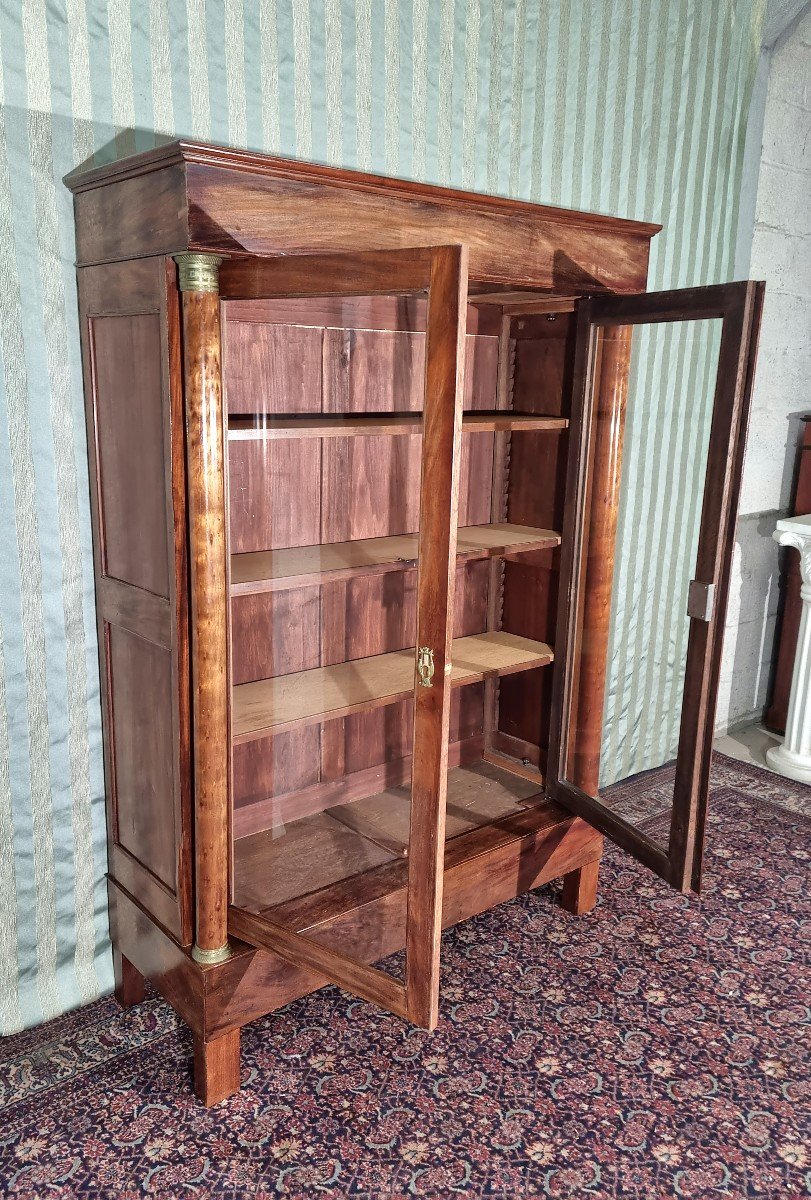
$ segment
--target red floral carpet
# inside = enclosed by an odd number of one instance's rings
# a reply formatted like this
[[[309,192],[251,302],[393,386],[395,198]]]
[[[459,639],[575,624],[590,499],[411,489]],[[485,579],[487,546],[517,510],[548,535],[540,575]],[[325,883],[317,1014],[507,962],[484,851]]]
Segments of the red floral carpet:
[[[558,1197],[715,1200],[719,1197],[791,1198],[811,1195],[808,951],[811,940],[809,823],[802,813],[811,791],[716,755],[705,893],[701,901],[676,895],[617,850],[608,853],[599,906],[587,919],[570,917],[555,906],[548,888],[503,906],[450,932],[445,938],[442,1022],[431,1036],[329,988],[245,1030],[241,1095],[207,1112],[192,1097],[189,1072],[190,1038],[164,1003],[155,998],[124,1015],[110,999],[2,1043],[0,1056],[0,1194],[17,1197],[277,1197]]]

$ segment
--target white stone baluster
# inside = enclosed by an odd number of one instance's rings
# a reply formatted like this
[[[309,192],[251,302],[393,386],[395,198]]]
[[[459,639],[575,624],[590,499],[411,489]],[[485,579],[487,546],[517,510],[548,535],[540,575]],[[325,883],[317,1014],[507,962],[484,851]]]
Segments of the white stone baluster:
[[[766,760],[774,770],[789,778],[811,784],[811,515],[778,520],[774,537],[779,544],[796,548],[800,555],[802,609],[790,692],[785,735],[782,744],[767,751]]]

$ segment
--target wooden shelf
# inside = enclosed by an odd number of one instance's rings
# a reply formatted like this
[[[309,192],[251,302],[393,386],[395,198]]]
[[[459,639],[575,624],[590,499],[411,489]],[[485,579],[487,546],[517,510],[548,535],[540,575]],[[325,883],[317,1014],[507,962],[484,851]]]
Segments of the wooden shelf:
[[[404,535],[232,555],[231,561],[231,594],[238,595],[283,590],[316,583],[328,578],[332,580],[413,568],[417,565],[418,534]],[[560,545],[560,535],[551,530],[502,523],[459,528],[457,543],[457,559],[473,560],[552,547]]]
[[[463,417],[463,432],[483,432],[490,431],[513,432],[546,431],[559,431],[568,428],[568,420],[562,417],[501,411],[503,412],[475,412],[465,413]]]
[[[232,441],[269,440],[315,437],[320,438],[353,436],[410,435],[420,434],[422,430],[422,413],[374,414],[308,414],[300,416],[277,416],[265,414],[231,415],[228,421],[228,438]],[[506,412],[470,412],[463,415],[463,431],[468,433],[500,431],[556,431],[566,429],[569,421],[563,417]]]
[[[322,438],[355,436],[406,435],[422,434],[422,413],[374,414],[275,416],[262,414],[229,416],[228,435],[230,441],[272,440],[314,437]]]
[[[308,724],[316,723],[394,703],[412,694],[415,681],[415,659],[413,647],[399,651],[239,685],[233,688],[233,742],[241,743]],[[451,685],[456,687],[549,664],[553,658],[552,649],[546,644],[503,632],[488,632],[454,640]]]

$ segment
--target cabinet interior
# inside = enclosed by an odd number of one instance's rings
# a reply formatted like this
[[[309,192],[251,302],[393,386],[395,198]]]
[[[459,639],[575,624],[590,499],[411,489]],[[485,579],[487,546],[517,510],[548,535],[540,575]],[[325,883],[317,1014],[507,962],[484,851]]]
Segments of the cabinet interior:
[[[407,868],[413,716],[414,660],[426,305],[422,298],[376,297],[223,302],[223,374],[227,415],[232,707],[234,902],[244,908],[302,923],[301,905],[339,906],[360,877],[387,877],[391,889],[401,885]],[[478,854],[483,830],[521,817],[528,807],[544,804],[543,777],[548,741],[574,333],[571,301],[553,312],[508,314],[495,296],[468,304],[460,471],[446,838]]]

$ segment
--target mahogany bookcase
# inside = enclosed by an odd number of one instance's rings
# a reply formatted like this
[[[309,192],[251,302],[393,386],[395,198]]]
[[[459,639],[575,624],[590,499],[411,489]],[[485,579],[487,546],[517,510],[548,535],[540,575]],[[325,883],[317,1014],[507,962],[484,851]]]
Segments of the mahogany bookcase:
[[[439,1020],[441,929],[561,876],[563,908],[582,914],[594,906],[604,833],[677,888],[698,888],[721,636],[763,286],[749,283],[645,294],[651,225],[466,193],[185,141],[66,178],[74,194],[104,723],[111,919],[118,999],[138,1002],[148,977],[194,1031],[197,1094],[209,1105],[238,1089],[240,1027],[329,982],[429,1029]],[[658,831],[619,805],[602,766],[619,507],[622,503],[633,328],[698,322],[718,327],[717,366],[702,413],[703,443],[684,438],[685,462],[701,461],[699,540],[682,565],[690,592],[673,619],[689,623],[677,735],[654,762],[668,793]],[[676,416],[689,422],[700,407],[689,391]]]

